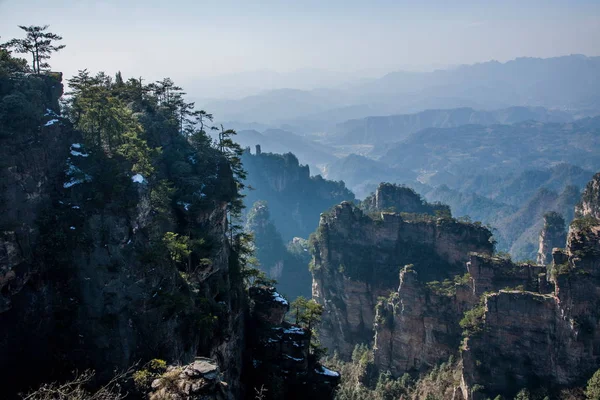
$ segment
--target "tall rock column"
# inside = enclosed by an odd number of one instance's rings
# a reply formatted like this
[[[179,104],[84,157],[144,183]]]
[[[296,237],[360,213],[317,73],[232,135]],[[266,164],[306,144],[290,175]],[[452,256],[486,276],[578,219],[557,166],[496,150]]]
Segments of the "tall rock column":
[[[540,233],[539,242],[539,248],[537,258],[537,263],[541,265],[549,265],[552,261],[552,252],[553,248],[565,247],[566,239],[565,219],[559,213],[552,211],[554,212],[549,212],[544,215],[544,227]]]

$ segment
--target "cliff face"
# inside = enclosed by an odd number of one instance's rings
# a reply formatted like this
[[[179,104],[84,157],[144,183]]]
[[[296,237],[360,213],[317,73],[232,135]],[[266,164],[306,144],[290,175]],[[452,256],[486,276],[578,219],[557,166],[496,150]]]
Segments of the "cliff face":
[[[349,357],[355,344],[372,342],[375,310],[379,297],[388,297],[390,293],[397,290],[399,272],[403,265],[412,264],[421,282],[442,281],[467,272],[464,266],[471,251],[490,255],[493,247],[489,240],[491,235],[488,230],[471,224],[464,224],[448,218],[435,219],[430,217],[408,220],[397,214],[382,212],[370,217],[352,204],[345,202],[335,207],[329,214],[322,214],[317,234],[311,239],[314,257],[313,274],[313,298],[326,307],[320,331],[321,342],[331,351],[337,350],[342,357]],[[412,285],[405,285],[406,290],[411,290]]]
[[[300,164],[296,156],[290,153],[285,154],[261,153],[252,155],[249,150],[244,153],[242,160],[248,172],[247,185],[254,189],[246,192],[245,202],[249,209],[257,201],[265,201],[269,204],[270,214],[277,229],[281,234],[285,243],[297,236],[305,238],[317,227],[319,219],[319,213],[344,200],[353,201],[354,195],[345,186],[343,182],[336,182],[323,179],[320,175],[311,177],[309,167]]]
[[[405,267],[400,274],[400,285],[397,292],[393,293],[388,299],[380,302],[377,306],[374,349],[375,363],[382,371],[388,370],[395,376],[401,376],[405,373],[415,373],[422,372],[454,355],[460,343],[461,333],[457,318],[472,306],[475,298],[468,279],[450,283],[444,287],[438,282],[434,284],[420,281],[417,272],[410,267]]]
[[[375,327],[376,334],[374,347],[375,363],[384,370],[390,370],[396,377],[408,373],[419,373],[447,360],[451,356],[457,356],[462,336],[463,329],[460,324],[464,314],[478,304],[480,296],[484,293],[508,287],[519,287],[523,290],[537,290],[541,285],[544,289],[549,285],[539,275],[545,275],[545,268],[526,264],[516,265],[509,261],[487,255],[472,253],[466,265],[466,274],[443,280],[420,279],[419,274],[410,267],[405,267],[400,274],[400,285],[397,292],[378,304]]]
[[[65,378],[74,369],[93,368],[101,380],[109,377],[115,368],[124,369],[137,362],[157,358],[177,363],[188,363],[198,355],[206,355],[216,360],[233,393],[239,393],[243,344],[244,304],[243,286],[225,234],[227,227],[226,206],[236,188],[229,165],[224,158],[214,154],[214,181],[203,176],[207,201],[191,209],[169,202],[157,202],[157,182],[121,169],[116,162],[85,148],[82,139],[67,120],[57,114],[62,85],[54,76],[32,76],[23,78],[22,87],[29,85],[37,94],[27,91],[23,97],[37,99],[31,104],[36,123],[14,127],[3,125],[0,140],[1,177],[0,203],[0,372],[14,390],[25,390],[40,381]],[[211,248],[189,258],[199,267],[184,274],[177,268],[161,240],[167,231],[179,231],[183,226],[201,233]],[[164,179],[171,173],[167,169],[155,172]],[[4,103],[12,93],[2,93]],[[190,148],[181,143],[183,151],[192,152]],[[35,370],[26,366],[37,364]]]
[[[544,227],[540,233],[539,242],[539,246],[537,258],[537,263],[541,265],[549,265],[552,261],[552,250],[555,248],[565,247],[566,239],[565,220],[561,215],[555,212],[551,212],[544,215]]]
[[[576,207],[575,211],[577,217],[589,217],[597,219],[600,219],[600,173],[597,173],[587,185],[583,194],[581,202]]]
[[[596,214],[600,200],[598,193],[600,178],[598,173],[587,187],[577,211],[578,217],[570,226],[566,249],[553,251],[553,262],[550,268],[550,278],[554,283],[554,288],[540,284],[538,291],[535,287],[525,288],[529,291],[514,291],[504,290],[497,293],[484,295],[477,324],[478,328],[468,333],[462,353],[463,363],[463,393],[466,398],[481,399],[499,394],[510,396],[523,387],[533,388],[543,386],[553,388],[583,384],[600,366],[600,360],[595,349],[600,345],[600,332],[598,306],[600,302],[600,225]]]
[[[311,353],[311,332],[308,328],[286,322],[284,318],[290,307],[288,303],[273,287],[250,287],[251,310],[248,334],[248,354],[245,377],[251,399],[262,389],[272,399],[331,399],[340,379],[340,373],[328,369],[320,364],[317,356]]]

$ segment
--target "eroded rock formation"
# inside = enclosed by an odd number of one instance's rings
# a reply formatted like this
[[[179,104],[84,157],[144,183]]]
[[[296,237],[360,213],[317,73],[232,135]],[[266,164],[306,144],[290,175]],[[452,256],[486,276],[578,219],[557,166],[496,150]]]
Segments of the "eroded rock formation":
[[[304,327],[284,321],[284,316],[289,310],[289,304],[273,287],[252,287],[249,293],[252,307],[248,332],[248,362],[246,369],[247,390],[253,395],[265,388],[269,398],[294,399],[330,399],[340,379],[340,374],[321,365],[317,357],[311,351],[311,331]]]
[[[587,186],[577,210],[577,217],[570,226],[566,250],[555,249],[549,275],[555,286],[547,295],[542,291],[503,291],[483,296],[478,327],[468,335],[462,352],[463,364],[463,393],[466,399],[482,399],[499,394],[511,396],[520,388],[545,386],[552,388],[582,385],[600,366],[600,358],[596,350],[600,344],[600,330],[598,308],[600,301],[600,221],[598,221],[600,174],[596,174],[594,178]]]
[[[564,247],[566,240],[565,220],[558,212],[549,212],[544,215],[544,227],[540,233],[539,242],[539,246],[537,258],[537,263],[541,265],[549,265],[552,261],[552,250],[555,248],[559,248]]]
[[[349,357],[356,344],[372,342],[375,317],[375,307],[380,297],[388,297],[390,293],[397,290],[400,268],[411,263],[422,282],[441,281],[466,273],[465,265],[471,251],[490,255],[494,246],[490,241],[491,234],[487,229],[471,224],[461,223],[450,218],[437,218],[425,215],[412,219],[404,218],[398,214],[386,212],[376,212],[369,216],[351,203],[343,202],[328,213],[322,214],[318,231],[312,241],[314,257],[313,276],[313,298],[326,307],[320,331],[321,340],[330,351],[338,351],[342,357]]]
[[[175,363],[189,363],[198,355],[206,355],[216,360],[233,393],[238,393],[242,362],[245,294],[225,232],[227,228],[227,205],[237,189],[227,159],[208,149],[212,170],[201,169],[188,160],[185,171],[204,182],[203,202],[191,208],[189,204],[157,200],[160,179],[185,179],[166,168],[155,171],[157,179],[132,174],[131,167],[85,146],[83,138],[59,112],[58,99],[62,92],[62,85],[55,75],[22,76],[19,85],[3,85],[2,90],[27,90],[22,98],[31,102],[30,113],[11,131],[0,125],[0,208],[0,373],[14,391],[25,390],[42,381],[67,379],[72,370],[94,369],[99,380],[110,378],[116,368],[124,370],[136,362],[159,358]],[[195,267],[186,274],[178,270],[163,243],[165,232],[178,232],[185,226],[203,235],[202,239],[211,245],[191,254],[189,263]],[[176,138],[181,135],[164,130],[160,139],[192,156],[194,149]],[[34,362],[38,366],[33,370],[27,366]]]

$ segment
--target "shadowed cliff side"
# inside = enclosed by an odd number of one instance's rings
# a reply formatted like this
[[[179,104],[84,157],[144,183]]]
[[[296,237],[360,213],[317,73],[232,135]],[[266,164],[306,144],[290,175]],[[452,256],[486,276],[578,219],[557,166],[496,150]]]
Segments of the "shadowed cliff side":
[[[0,120],[1,200],[0,232],[0,373],[11,383],[11,391],[27,390],[41,381],[67,378],[72,370],[94,369],[99,380],[109,379],[115,368],[123,370],[135,363],[157,358],[177,363],[191,362],[197,354],[215,358],[233,393],[239,393],[243,339],[244,293],[237,256],[228,241],[228,205],[236,199],[237,191],[230,164],[221,152],[207,145],[189,143],[172,122],[173,111],[147,94],[135,97],[140,83],[105,80],[100,84],[90,78],[84,85],[105,85],[107,102],[114,107],[110,112],[131,123],[122,136],[103,136],[101,146],[59,114],[58,100],[63,90],[58,74],[41,75],[13,75],[1,81],[1,110],[18,102],[20,113]],[[121,106],[124,96],[131,100],[128,107]],[[84,108],[80,115],[92,118]],[[35,362],[36,369],[26,367]]]

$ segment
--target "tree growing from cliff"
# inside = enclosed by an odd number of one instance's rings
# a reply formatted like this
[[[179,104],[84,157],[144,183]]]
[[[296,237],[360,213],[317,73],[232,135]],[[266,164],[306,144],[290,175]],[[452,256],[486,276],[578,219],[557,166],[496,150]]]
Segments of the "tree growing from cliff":
[[[585,392],[587,400],[600,400],[600,369],[594,373],[594,375],[587,381],[587,386]]]
[[[319,322],[324,311],[324,307],[312,299],[308,300],[302,296],[300,296],[292,302],[291,307],[294,313],[296,323],[307,328],[311,332],[315,325]]]
[[[48,62],[52,54],[64,48],[66,45],[54,45],[54,42],[62,40],[61,36],[47,31],[48,25],[42,26],[18,26],[27,33],[25,39],[13,39],[2,46],[12,49],[17,53],[31,55],[32,61],[32,68],[34,73],[39,73],[44,69],[48,69],[50,66]]]

